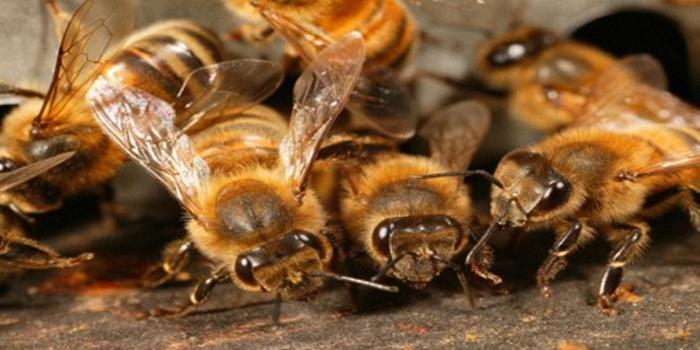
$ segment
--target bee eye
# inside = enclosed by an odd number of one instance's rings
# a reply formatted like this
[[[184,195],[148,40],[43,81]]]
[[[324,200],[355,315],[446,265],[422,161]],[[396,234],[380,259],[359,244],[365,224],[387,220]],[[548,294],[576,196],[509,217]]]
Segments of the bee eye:
[[[241,255],[237,260],[235,266],[235,272],[237,279],[246,284],[253,286],[257,286],[258,284],[254,275],[253,271],[256,266],[255,262],[251,258],[246,255]]]
[[[8,158],[0,158],[0,173],[4,172],[8,172],[14,170],[18,168],[18,165],[12,160]]]
[[[387,257],[390,257],[390,242],[391,236],[395,228],[395,223],[390,220],[385,220],[378,225],[375,229],[372,236],[373,246],[382,254]]]
[[[489,56],[489,61],[492,66],[497,67],[501,67],[511,65],[516,63],[522,59],[527,55],[527,49],[525,45],[519,42],[512,42],[500,46],[495,49]]]
[[[571,186],[566,180],[559,178],[555,180],[551,181],[545,191],[545,193],[533,212],[534,215],[545,213],[564,205],[569,198],[571,190]]]

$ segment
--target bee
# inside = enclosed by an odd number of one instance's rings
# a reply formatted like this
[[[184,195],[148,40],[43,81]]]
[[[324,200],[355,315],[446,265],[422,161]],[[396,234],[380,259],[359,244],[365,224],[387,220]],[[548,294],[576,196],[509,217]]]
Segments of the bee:
[[[419,134],[430,144],[430,157],[395,153],[387,153],[362,166],[343,182],[343,196],[341,200],[341,216],[351,242],[355,249],[368,255],[378,271],[373,280],[387,275],[405,282],[413,288],[422,288],[447,268],[456,272],[464,290],[473,304],[463,269],[453,261],[456,256],[464,252],[471,239],[475,238],[470,228],[474,214],[467,187],[461,180],[454,177],[443,177],[436,174],[463,174],[478,146],[486,135],[490,125],[490,115],[488,109],[476,101],[466,101],[449,106],[436,114],[422,127]],[[497,284],[501,282],[500,278],[487,271],[490,257],[484,255],[485,259],[475,260],[471,267],[475,273]]]
[[[259,26],[272,26],[282,35],[296,31],[308,32],[309,38],[297,38],[290,42],[295,48],[304,40],[304,45],[328,45],[321,42],[315,43],[313,36],[320,36],[335,39],[341,38],[353,31],[362,32],[366,46],[366,69],[377,67],[390,67],[399,69],[412,59],[418,44],[418,38],[415,20],[411,14],[399,0],[370,0],[349,2],[340,0],[322,1],[316,0],[296,1],[260,0],[229,0],[225,3],[230,10]],[[299,53],[303,55],[308,49]],[[266,32],[265,28],[259,31]]]
[[[31,269],[65,268],[74,266],[85,261],[92,259],[93,255],[87,252],[76,257],[66,258],[62,257],[54,250],[36,241],[26,237],[22,221],[7,208],[1,208],[0,213],[0,284],[5,282],[20,270]],[[75,152],[65,152],[11,171],[0,174],[0,190],[4,191],[21,184],[68,160],[73,156]]]
[[[594,86],[583,114],[574,125],[531,146],[512,151],[501,160],[494,174],[500,185],[493,187],[491,198],[492,225],[475,247],[484,242],[500,227],[519,228],[527,231],[550,227],[558,236],[537,273],[537,281],[545,298],[551,294],[549,284],[567,264],[567,257],[599,234],[614,244],[598,292],[598,307],[606,313],[614,313],[615,293],[621,282],[625,266],[639,256],[650,241],[647,219],[658,215],[675,205],[681,205],[687,209],[696,228],[700,227],[700,208],[697,201],[700,158],[700,112],[669,93],[631,79],[625,66],[636,66],[639,71],[656,64],[650,56],[632,56],[601,74]],[[467,262],[474,258],[470,253]]]
[[[598,77],[609,68],[618,64],[618,59],[597,48],[573,40],[562,38],[550,31],[543,28],[531,26],[519,26],[513,30],[489,40],[478,49],[475,61],[475,73],[482,82],[490,88],[509,91],[508,106],[514,117],[542,130],[551,132],[575,123],[577,118],[582,114],[584,106]],[[653,68],[661,74],[644,74],[639,78],[648,79],[647,82],[665,90],[666,83],[663,68]],[[630,72],[631,76],[637,72]]]
[[[61,38],[53,77],[47,93],[16,88],[6,85],[0,86],[0,93],[21,97],[24,101],[5,117],[0,138],[0,155],[1,171],[9,171],[69,150],[77,153],[71,159],[28,182],[0,194],[0,203],[22,213],[41,213],[59,208],[65,198],[96,189],[113,176],[119,166],[126,158],[122,151],[101,132],[84,100],[87,89],[97,75],[103,75],[124,84],[136,86],[160,98],[171,102],[181,95],[190,95],[199,91],[179,91],[184,80],[194,69],[221,61],[224,55],[222,45],[216,36],[198,25],[185,21],[169,21],[156,24],[124,38],[132,26],[132,9],[129,1],[86,0],[67,21]],[[56,18],[56,25],[61,28],[61,18]],[[191,89],[201,88],[195,84],[190,84]],[[55,2],[49,2],[53,9]]]
[[[418,116],[414,101],[406,86],[399,78],[397,72],[412,60],[418,44],[415,21],[407,9],[398,0],[328,1],[228,0],[227,6],[236,13],[252,21],[253,26],[264,27],[259,32],[276,33],[282,37],[294,55],[300,57],[303,63],[307,64],[313,60],[323,48],[349,33],[355,31],[362,33],[366,43],[367,57],[362,76],[355,89],[347,106],[354,116],[349,129],[362,131],[368,129],[399,140],[406,140],[414,135]]]
[[[280,304],[283,299],[307,299],[320,289],[325,279],[330,278],[390,291],[395,288],[336,274],[330,269],[342,253],[336,248],[337,232],[326,227],[327,215],[314,190],[306,187],[314,160],[319,153],[325,135],[341,111],[359,77],[364,59],[363,41],[359,34],[353,33],[324,49],[309,66],[296,83],[294,90],[295,102],[289,126],[264,107],[253,108],[233,117],[229,110],[233,108],[240,112],[237,103],[230,103],[229,95],[237,96],[237,86],[247,87],[251,83],[237,74],[227,74],[227,64],[223,63],[208,70],[226,78],[219,86],[231,94],[207,92],[204,96],[219,95],[226,101],[218,112],[206,111],[207,115],[219,115],[197,132],[186,134],[175,126],[176,112],[169,104],[135,88],[115,83],[107,79],[98,79],[87,95],[96,118],[113,140],[164,184],[182,204],[189,214],[187,226],[189,242],[171,260],[170,266],[178,266],[193,247],[217,265],[211,276],[198,284],[191,295],[189,304],[175,313],[184,314],[206,300],[217,283],[230,280],[245,291],[275,293],[278,302],[273,313],[275,324],[279,323]],[[255,71],[248,74],[254,77],[262,72]],[[210,106],[209,102],[193,105]]]

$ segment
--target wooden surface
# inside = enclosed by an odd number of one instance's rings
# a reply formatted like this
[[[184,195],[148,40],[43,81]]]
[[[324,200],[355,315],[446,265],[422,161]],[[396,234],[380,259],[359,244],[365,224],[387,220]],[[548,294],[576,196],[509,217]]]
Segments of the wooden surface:
[[[143,231],[154,233],[153,229],[176,230],[176,225],[142,225],[115,238],[101,235],[93,245],[101,258],[80,269],[58,273],[27,274],[10,288],[0,301],[0,336],[2,349],[123,349],[360,349],[374,348],[397,349],[475,348],[494,349],[532,348],[552,349],[564,341],[594,349],[645,348],[700,349],[700,234],[691,233],[683,215],[676,213],[656,224],[657,239],[643,259],[628,270],[624,283],[635,285],[635,290],[619,304],[620,314],[613,317],[602,316],[593,306],[593,294],[605,260],[605,244],[595,245],[580,252],[562,277],[555,282],[553,298],[543,300],[534,286],[532,277],[552,238],[547,235],[529,237],[512,249],[501,249],[496,270],[506,278],[508,294],[482,286],[478,290],[477,310],[470,310],[454,279],[444,278],[420,293],[405,289],[398,295],[367,294],[362,300],[365,311],[347,315],[342,312],[348,304],[348,292],[341,286],[333,286],[310,302],[283,303],[282,328],[272,328],[270,296],[241,293],[229,284],[219,287],[209,302],[193,314],[179,319],[148,317],[150,310],[160,306],[171,306],[185,299],[190,285],[182,283],[150,291],[136,290],[133,279],[146,266],[143,256],[154,256],[142,250],[154,241],[143,239]]]

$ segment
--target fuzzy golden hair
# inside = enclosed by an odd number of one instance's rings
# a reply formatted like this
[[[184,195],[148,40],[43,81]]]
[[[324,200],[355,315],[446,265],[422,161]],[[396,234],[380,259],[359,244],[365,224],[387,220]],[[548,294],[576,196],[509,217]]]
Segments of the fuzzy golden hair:
[[[382,221],[388,218],[418,215],[444,215],[452,217],[464,227],[468,225],[472,213],[468,190],[459,177],[455,178],[440,178],[413,181],[409,179],[410,176],[440,173],[448,170],[433,160],[425,157],[398,154],[392,156],[384,157],[369,165],[362,167],[360,172],[350,180],[343,181],[341,204],[341,212],[342,218],[348,230],[350,238],[357,244],[367,247],[372,247],[371,240],[374,229]],[[409,198],[405,201],[397,201],[386,206],[375,206],[377,198],[386,194],[385,189],[396,185],[400,191],[416,185],[430,192],[436,199],[438,203],[429,202],[413,201]],[[370,249],[369,253],[377,261],[382,261],[386,259]]]

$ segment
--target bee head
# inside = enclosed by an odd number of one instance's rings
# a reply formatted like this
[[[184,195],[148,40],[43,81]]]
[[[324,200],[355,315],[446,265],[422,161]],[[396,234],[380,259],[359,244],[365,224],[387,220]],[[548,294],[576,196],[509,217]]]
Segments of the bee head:
[[[478,51],[477,66],[479,72],[487,83],[497,88],[507,88],[514,83],[515,76],[528,66],[543,51],[557,42],[559,38],[554,34],[538,27],[520,27],[490,41]]]
[[[326,270],[332,254],[331,245],[325,237],[300,230],[294,230],[278,239],[267,242],[239,255],[235,263],[234,273],[236,281],[245,289],[280,293],[284,299],[300,299],[309,297],[321,288],[323,281],[323,277],[317,274]]]
[[[462,227],[455,219],[444,215],[427,215],[423,216],[410,216],[385,219],[375,227],[372,237],[372,244],[375,250],[388,261],[393,262],[393,268],[388,272],[395,277],[406,281],[416,287],[421,287],[438,275],[445,267],[443,262],[451,259],[464,243],[465,238]]]
[[[503,188],[494,187],[492,192],[491,211],[492,217],[500,219],[499,226],[522,227],[530,223],[539,223],[560,215],[572,197],[572,187],[570,182],[555,169],[551,165],[550,161],[541,154],[525,151],[515,151],[506,156],[500,163],[495,173],[496,178],[502,183]]]

